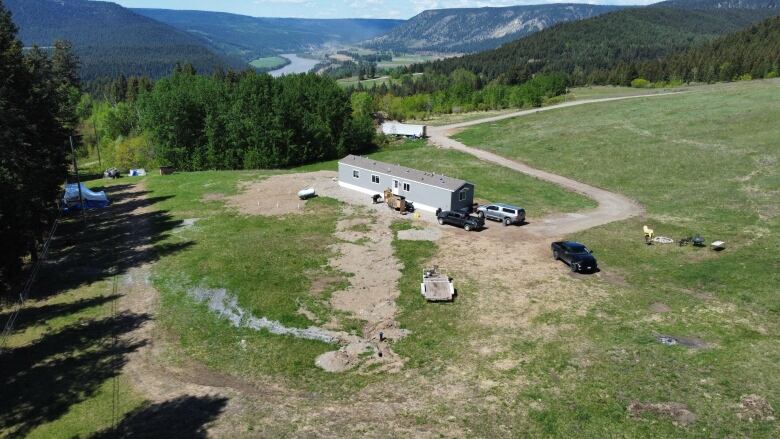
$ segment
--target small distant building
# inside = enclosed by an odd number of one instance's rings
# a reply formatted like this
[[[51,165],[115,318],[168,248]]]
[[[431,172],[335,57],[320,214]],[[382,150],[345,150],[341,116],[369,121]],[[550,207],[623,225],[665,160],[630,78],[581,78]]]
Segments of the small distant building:
[[[404,124],[399,122],[391,121],[382,123],[382,130],[383,134],[397,136],[419,138],[425,138],[427,134],[427,127],[424,125]]]
[[[390,188],[395,195],[405,196],[406,200],[412,202],[416,209],[433,212],[439,208],[443,210],[452,210],[469,209],[473,206],[474,185],[465,181],[437,174],[425,172],[393,164],[384,163],[367,158],[353,155],[349,155],[338,162],[339,186],[371,195],[382,194],[386,188]]]

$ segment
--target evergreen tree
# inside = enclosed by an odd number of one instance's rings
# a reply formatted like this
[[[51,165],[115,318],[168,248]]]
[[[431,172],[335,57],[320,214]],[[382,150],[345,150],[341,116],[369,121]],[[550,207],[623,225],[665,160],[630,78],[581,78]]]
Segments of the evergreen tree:
[[[65,149],[67,137],[74,124],[76,104],[72,101],[73,89],[78,86],[74,59],[68,56],[67,44],[55,49],[55,57],[50,60],[43,51],[34,47],[23,56],[21,44],[16,37],[17,30],[8,11],[0,0],[0,77],[4,78],[0,86],[0,185],[4,188],[0,193],[0,240],[3,244],[3,250],[0,254],[0,290],[5,290],[18,278],[22,265],[22,258],[28,255],[35,261],[36,249],[40,244],[56,213],[56,199],[65,176],[67,163]]]

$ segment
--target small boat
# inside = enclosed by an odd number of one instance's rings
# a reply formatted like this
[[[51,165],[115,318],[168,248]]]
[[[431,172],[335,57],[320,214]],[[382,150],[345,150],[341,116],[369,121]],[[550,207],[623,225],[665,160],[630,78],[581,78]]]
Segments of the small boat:
[[[314,188],[307,188],[300,190],[297,194],[299,198],[299,199],[304,200],[315,197],[316,196],[316,192]]]

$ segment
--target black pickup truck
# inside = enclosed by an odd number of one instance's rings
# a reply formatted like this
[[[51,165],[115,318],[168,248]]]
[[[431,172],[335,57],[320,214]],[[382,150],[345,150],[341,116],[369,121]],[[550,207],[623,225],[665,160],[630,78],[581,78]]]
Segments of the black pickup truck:
[[[440,225],[448,224],[464,228],[466,231],[479,230],[483,228],[485,223],[484,218],[476,217],[464,212],[452,211],[440,211],[436,213],[438,221]]]

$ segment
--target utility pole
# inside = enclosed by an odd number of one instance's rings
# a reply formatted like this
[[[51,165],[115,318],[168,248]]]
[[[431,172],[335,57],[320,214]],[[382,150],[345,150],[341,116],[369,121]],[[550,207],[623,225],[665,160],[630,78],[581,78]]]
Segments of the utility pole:
[[[82,220],[85,227],[86,225],[86,218],[84,201],[82,192],[81,188],[80,177],[77,163],[77,159],[73,142],[72,136],[69,136],[70,145],[72,154],[73,164],[76,176],[79,198],[81,214],[82,214]]]
[[[102,171],[102,163],[100,151],[100,144],[98,134],[97,134],[95,121],[93,115],[93,128],[95,139],[95,144],[98,156],[99,163],[99,167]]]

